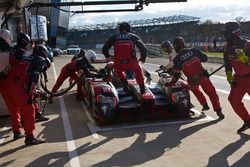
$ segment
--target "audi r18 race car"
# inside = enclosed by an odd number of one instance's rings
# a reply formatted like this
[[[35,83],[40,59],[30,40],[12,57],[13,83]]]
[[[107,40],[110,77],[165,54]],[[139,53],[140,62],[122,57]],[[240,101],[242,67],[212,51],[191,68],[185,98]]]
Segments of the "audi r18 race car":
[[[188,118],[190,115],[190,110],[191,106],[189,93],[187,89],[187,83],[181,79],[177,81],[174,85],[170,86],[165,86],[166,84],[172,76],[167,73],[167,71],[160,69],[158,70],[159,80],[157,83],[146,84],[146,92],[141,96],[139,86],[134,79],[128,79],[129,87],[129,91],[125,92],[121,83],[114,73],[114,72],[109,62],[104,68],[100,70],[102,78],[84,78],[84,91],[83,91],[86,103],[92,116],[99,125],[108,124],[116,122],[146,120],[169,118]]]

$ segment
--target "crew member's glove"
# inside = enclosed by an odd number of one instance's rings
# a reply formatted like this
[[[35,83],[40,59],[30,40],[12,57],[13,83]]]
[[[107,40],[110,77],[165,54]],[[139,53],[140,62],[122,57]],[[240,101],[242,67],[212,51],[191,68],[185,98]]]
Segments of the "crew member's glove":
[[[237,52],[237,57],[240,62],[244,63],[248,63],[248,57],[242,49],[239,49],[235,52]]]
[[[165,85],[166,87],[170,87],[174,85],[176,82],[177,81],[173,78],[171,81],[166,83]]]
[[[231,84],[232,84],[234,79],[233,78],[232,71],[226,71],[227,80],[231,86]]]
[[[84,71],[82,69],[78,71],[79,76],[84,74]]]
[[[97,75],[96,76],[97,78],[101,78],[105,76],[106,72],[105,69],[100,69]]]
[[[163,70],[166,70],[166,66],[162,65],[161,64],[159,68]]]
[[[208,78],[209,76],[209,75],[208,71],[204,69],[203,74],[204,76]]]

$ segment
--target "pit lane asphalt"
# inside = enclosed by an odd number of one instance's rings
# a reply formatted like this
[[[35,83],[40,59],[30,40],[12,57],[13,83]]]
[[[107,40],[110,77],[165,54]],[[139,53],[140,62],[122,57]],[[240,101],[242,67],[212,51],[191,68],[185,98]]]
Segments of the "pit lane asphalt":
[[[211,78],[216,87],[226,118],[221,121],[216,120],[216,115],[211,109],[205,112],[211,119],[207,119],[196,121],[174,121],[170,124],[168,120],[162,125],[149,124],[149,126],[123,126],[129,128],[114,128],[103,130],[93,127],[96,132],[94,136],[88,125],[90,122],[81,103],[75,100],[75,92],[72,91],[62,97],[55,98],[54,103],[47,106],[45,114],[51,119],[46,122],[36,124],[36,135],[47,140],[47,143],[35,146],[28,147],[24,146],[24,138],[17,141],[11,141],[13,136],[10,130],[10,121],[8,117],[0,117],[0,166],[30,166],[28,167],[45,166],[69,166],[76,167],[81,166],[85,167],[136,166],[150,167],[157,166],[180,167],[201,167],[205,166],[214,167],[231,166],[244,167],[250,164],[250,154],[249,149],[250,129],[241,135],[236,134],[236,130],[242,125],[242,121],[238,117],[233,111],[227,99],[229,88],[222,69]],[[61,67],[69,61],[71,56],[66,55],[55,57],[55,71],[50,67],[48,76],[49,80],[48,87],[51,88],[55,81],[55,72],[59,74]],[[147,62],[152,64],[144,64],[151,71],[154,79],[158,79],[153,69],[158,65],[167,63],[164,58],[148,58]],[[199,111],[201,107],[195,98],[192,94],[192,102],[195,106],[195,109]],[[205,63],[206,68],[215,70],[220,64],[209,64]],[[244,101],[247,108],[250,108],[248,96]],[[69,85],[66,81],[63,87]],[[211,108],[211,103],[208,104]]]

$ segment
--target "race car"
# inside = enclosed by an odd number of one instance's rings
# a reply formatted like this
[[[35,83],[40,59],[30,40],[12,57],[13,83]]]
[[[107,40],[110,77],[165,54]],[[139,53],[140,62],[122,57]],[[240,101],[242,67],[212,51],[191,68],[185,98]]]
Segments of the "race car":
[[[84,78],[85,82],[84,81],[83,92],[86,103],[92,116],[98,125],[111,124],[117,122],[123,122],[143,120],[159,119],[172,118],[188,118],[190,115],[190,110],[191,106],[189,93],[187,89],[187,85],[185,81],[181,79],[171,86],[165,86],[166,84],[172,76],[167,73],[167,71],[159,70],[158,73],[160,80],[156,83],[152,83],[146,87],[146,92],[141,96],[139,86],[134,79],[128,79],[129,87],[129,91],[125,92],[121,83],[115,74],[110,64],[107,64],[104,68],[99,71],[102,73],[102,78]]]

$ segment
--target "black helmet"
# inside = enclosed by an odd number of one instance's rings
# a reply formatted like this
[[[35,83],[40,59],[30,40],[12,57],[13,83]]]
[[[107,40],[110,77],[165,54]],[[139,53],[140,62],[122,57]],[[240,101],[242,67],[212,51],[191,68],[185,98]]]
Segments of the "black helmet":
[[[161,44],[161,49],[162,47],[163,51],[168,53],[169,55],[172,51],[173,47],[170,41],[163,41]]]
[[[29,35],[28,35],[24,33],[20,33],[19,35],[18,33],[17,40],[17,45],[21,47],[22,49],[26,49],[27,45],[30,43],[30,39]]]
[[[229,22],[225,24],[224,31],[223,30],[224,36],[228,42],[230,42],[234,40],[234,39],[239,37],[241,31],[241,27],[239,23],[237,22]]]
[[[49,52],[48,52],[47,48],[43,45],[36,45],[33,49],[33,56],[39,56],[45,58],[46,58]]]
[[[127,32],[131,32],[131,27],[129,23],[127,22],[120,22],[122,23],[118,23],[118,26],[119,32],[126,31]]]
[[[78,58],[86,56],[85,55],[85,50],[84,49],[80,49],[80,54],[79,52]]]
[[[175,38],[173,42],[173,46],[176,51],[177,52],[178,52],[185,47],[185,42],[183,38],[182,37],[178,37],[176,38]]]

